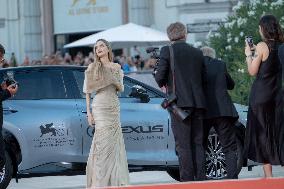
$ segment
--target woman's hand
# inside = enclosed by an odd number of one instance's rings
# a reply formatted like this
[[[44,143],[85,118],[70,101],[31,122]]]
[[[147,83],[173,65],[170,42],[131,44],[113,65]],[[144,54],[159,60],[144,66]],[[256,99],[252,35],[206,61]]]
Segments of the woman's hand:
[[[18,85],[16,84],[12,84],[8,86],[7,89],[10,93],[11,95],[12,96],[13,96],[17,93],[18,89]]]
[[[94,126],[95,125],[95,121],[93,116],[91,112],[90,114],[88,111],[87,116],[89,126]]]
[[[6,90],[7,89],[7,85],[6,82],[2,82],[1,85],[2,90]]]
[[[167,92],[167,88],[164,86],[162,87],[161,88],[162,92],[166,93]]]
[[[252,47],[255,48],[255,51],[253,55],[248,53],[248,47],[246,47],[245,51],[247,58],[246,56],[246,60],[248,67],[248,71],[251,76],[255,76],[258,73],[260,65],[261,64],[263,60],[263,56],[265,56],[267,58],[269,55],[269,51],[268,46],[263,42],[261,42],[257,44],[257,46]]]
[[[251,52],[255,50],[256,46],[254,44],[252,48],[249,46],[247,41],[245,41],[246,46],[245,47],[245,54],[248,58],[248,56],[252,56],[252,53],[254,52]]]

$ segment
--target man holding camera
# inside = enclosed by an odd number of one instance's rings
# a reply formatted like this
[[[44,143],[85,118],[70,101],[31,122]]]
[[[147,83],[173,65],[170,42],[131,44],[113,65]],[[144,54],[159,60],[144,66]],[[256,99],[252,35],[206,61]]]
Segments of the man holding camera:
[[[2,102],[17,93],[18,87],[17,85],[13,85],[7,86],[6,82],[1,84],[0,93],[0,109],[1,113],[0,118],[0,174],[4,171],[5,163],[5,149],[4,142],[2,134],[3,116],[3,111]],[[5,51],[4,47],[0,44],[0,61],[1,63],[5,61],[4,57]]]
[[[188,114],[189,118],[182,121],[176,116],[176,112],[168,108],[171,116],[172,128],[175,140],[177,154],[178,156],[180,168],[180,181],[206,180],[205,167],[205,152],[203,146],[203,116],[206,106],[203,88],[204,62],[204,58],[201,51],[187,44],[186,39],[187,34],[185,26],[181,22],[177,22],[170,25],[167,29],[168,36],[171,41],[172,51],[170,46],[163,46],[160,53],[160,60],[156,70],[155,79],[159,86],[160,87],[167,87],[168,101],[170,98],[171,94],[175,94],[175,102],[170,107],[179,110]],[[171,61],[174,65],[174,72],[171,67]],[[171,54],[174,57],[171,59]]]

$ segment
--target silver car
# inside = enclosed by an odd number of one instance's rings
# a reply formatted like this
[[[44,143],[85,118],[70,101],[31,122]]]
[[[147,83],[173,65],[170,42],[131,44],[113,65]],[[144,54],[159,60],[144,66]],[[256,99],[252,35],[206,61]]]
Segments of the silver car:
[[[85,67],[69,66],[38,66],[1,69],[0,74],[1,78],[8,73],[13,74],[15,79],[19,84],[19,91],[12,99],[3,102],[3,112],[4,116],[3,133],[6,145],[6,155],[7,159],[4,174],[0,175],[1,186],[5,188],[9,183],[12,177],[32,172],[33,168],[51,163],[62,162],[72,163],[72,168],[86,163],[89,152],[94,130],[87,125],[86,115],[85,96],[82,90]],[[160,105],[164,97],[162,92],[146,84],[126,76],[124,77],[125,91],[120,96],[122,129],[124,136],[129,166],[129,170],[143,170],[147,169],[156,170],[167,170],[172,177],[178,179],[178,163],[173,135],[171,130],[169,114]],[[208,139],[207,164],[207,177],[213,179],[220,179],[226,176],[224,157],[216,133],[212,130]],[[238,134],[239,165],[240,169],[243,165],[242,150],[246,112],[246,106],[236,105],[240,118],[236,125],[236,130]]]

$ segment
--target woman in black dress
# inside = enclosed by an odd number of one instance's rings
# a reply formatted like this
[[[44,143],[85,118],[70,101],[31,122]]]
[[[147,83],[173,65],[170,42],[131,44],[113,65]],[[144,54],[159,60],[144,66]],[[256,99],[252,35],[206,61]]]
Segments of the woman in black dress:
[[[276,120],[277,96],[279,95],[281,88],[281,66],[278,55],[278,48],[280,44],[284,42],[283,33],[277,19],[272,15],[265,15],[260,19],[259,26],[259,32],[263,41],[251,48],[246,41],[245,55],[246,53],[246,60],[249,74],[256,77],[251,89],[249,100],[249,105],[247,121],[245,148],[245,152],[248,158],[249,159],[263,164],[264,176],[267,177],[272,177],[272,165],[277,165],[281,164],[279,146],[279,127],[277,127]],[[252,50],[255,50],[254,55]]]

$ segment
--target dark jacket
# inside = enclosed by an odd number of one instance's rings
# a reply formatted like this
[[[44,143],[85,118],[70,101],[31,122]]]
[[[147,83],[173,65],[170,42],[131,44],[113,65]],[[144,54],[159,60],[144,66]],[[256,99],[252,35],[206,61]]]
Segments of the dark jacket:
[[[219,60],[210,58],[211,57],[205,57],[206,77],[205,94],[207,102],[207,107],[206,118],[229,117],[233,117],[238,118],[238,114],[233,104],[230,96],[227,90],[233,90],[235,84],[233,80],[227,71],[225,63]]]
[[[3,111],[2,102],[7,99],[11,97],[11,96],[10,92],[6,89],[7,90],[2,90],[1,85],[0,88],[0,112],[1,110],[0,117],[0,126],[2,129],[3,121]]]
[[[205,70],[204,63],[204,58],[201,51],[191,46],[184,41],[177,41],[172,44],[174,54],[175,72],[175,79],[177,102],[177,107],[188,108],[198,108],[205,109],[206,107],[205,98],[203,88],[203,75]],[[160,87],[164,86],[168,86],[169,92],[172,88],[172,76],[170,66],[170,57],[169,48],[170,47],[166,46],[161,49],[160,56],[160,60],[155,77],[156,81]]]

